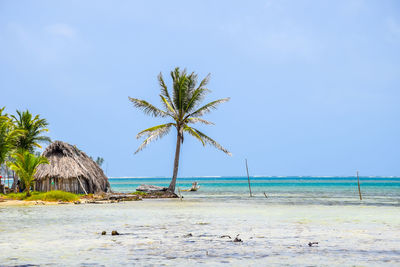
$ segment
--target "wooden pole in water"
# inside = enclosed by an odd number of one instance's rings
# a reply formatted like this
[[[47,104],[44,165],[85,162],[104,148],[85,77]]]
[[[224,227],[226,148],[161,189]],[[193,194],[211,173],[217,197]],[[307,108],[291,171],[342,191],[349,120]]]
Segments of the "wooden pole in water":
[[[247,159],[245,159],[246,167],[247,174],[248,178],[248,183],[249,187],[250,197],[252,197],[252,195],[250,181],[248,169]]]
[[[359,196],[360,200],[362,200],[362,196],[360,188],[359,173],[357,170],[357,176],[358,186]]]
[[[10,185],[9,172],[7,164],[6,166],[6,175],[8,184],[8,188],[10,189]]]
[[[178,187],[179,196],[181,201],[182,201],[182,197],[180,187]]]

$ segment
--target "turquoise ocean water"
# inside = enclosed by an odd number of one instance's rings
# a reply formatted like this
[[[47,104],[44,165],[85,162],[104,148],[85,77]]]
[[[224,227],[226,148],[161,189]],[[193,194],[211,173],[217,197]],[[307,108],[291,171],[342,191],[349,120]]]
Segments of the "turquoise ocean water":
[[[357,181],[357,177],[294,177],[250,177],[252,193],[256,198],[265,198],[264,191],[269,199],[269,203],[290,204],[321,204],[331,205],[335,204],[344,205],[349,204],[351,205],[359,203]],[[182,192],[182,194],[194,198],[206,198],[232,200],[246,198],[249,196],[248,177],[184,177],[177,180],[177,188],[184,190],[191,187],[192,182],[197,181],[200,186],[199,192]],[[363,199],[363,205],[387,205],[400,206],[400,177],[360,177],[360,183]],[[168,186],[171,178],[110,178],[111,189],[117,192],[132,192],[141,184],[149,184],[161,186]]]

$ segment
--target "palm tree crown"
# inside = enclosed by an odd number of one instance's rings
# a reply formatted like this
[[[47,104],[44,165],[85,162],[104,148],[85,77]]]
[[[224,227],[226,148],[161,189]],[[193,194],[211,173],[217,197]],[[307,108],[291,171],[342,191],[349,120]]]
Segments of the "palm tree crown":
[[[213,146],[231,156],[231,153],[217,142],[202,132],[192,127],[192,124],[200,123],[208,125],[213,125],[213,123],[202,118],[203,115],[217,108],[219,104],[229,101],[229,98],[219,99],[200,106],[201,102],[210,91],[207,87],[210,77],[208,74],[198,85],[197,80],[198,76],[193,72],[188,74],[186,70],[180,71],[179,67],[171,72],[172,82],[172,97],[168,90],[161,73],[157,76],[161,91],[160,98],[164,109],[160,109],[144,100],[128,97],[134,106],[140,109],[145,113],[157,117],[168,117],[172,119],[172,122],[155,126],[144,130],[138,133],[136,138],[146,137],[145,139],[136,151],[135,155],[150,143],[168,134],[171,128],[175,127],[177,131],[177,147],[175,157],[173,180],[169,188],[170,190],[174,191],[179,159],[180,144],[184,142],[183,134],[186,133],[194,137],[204,145],[208,144]]]
[[[49,125],[46,119],[41,119],[38,114],[34,117],[28,110],[23,112],[16,110],[18,116],[11,115],[13,119],[17,129],[24,131],[24,134],[17,138],[16,144],[17,150],[21,151],[26,150],[32,153],[34,152],[35,147],[41,148],[40,143],[50,143],[51,139],[47,136],[43,136],[41,133],[48,132],[47,126]]]

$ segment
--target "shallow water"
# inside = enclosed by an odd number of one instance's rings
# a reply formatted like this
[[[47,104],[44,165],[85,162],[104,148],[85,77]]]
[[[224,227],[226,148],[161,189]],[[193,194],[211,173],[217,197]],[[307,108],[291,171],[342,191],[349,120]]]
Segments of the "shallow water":
[[[298,191],[280,189],[275,191],[271,187],[255,190],[256,196],[250,199],[242,186],[243,192],[224,190],[214,194],[201,182],[202,187],[198,193],[184,192],[184,200],[150,200],[109,204],[64,205],[52,206],[10,207],[0,208],[0,265],[38,264],[43,265],[99,265],[114,266],[132,264],[143,266],[176,265],[180,266],[197,265],[217,266],[221,265],[246,266],[285,265],[308,266],[312,265],[341,266],[363,265],[368,266],[400,266],[400,212],[398,202],[398,190],[387,189],[389,201],[385,198],[385,189],[371,201],[367,194],[362,202],[354,200],[354,191],[338,189]],[[238,233],[243,243],[231,242]],[[116,230],[123,235],[111,236],[111,230]],[[312,247],[307,246],[310,241],[320,243]],[[269,190],[267,199],[261,192]],[[106,236],[99,234],[104,230],[108,232]],[[313,192],[327,194],[314,196]],[[232,239],[220,237],[229,234]],[[307,198],[303,202],[297,203],[301,198]],[[191,232],[192,237],[184,237]]]
[[[295,205],[354,205],[395,206],[400,207],[400,178],[380,177],[360,177],[361,189],[363,197],[363,202],[359,201],[357,182],[357,177],[251,177],[251,188],[254,195],[264,197],[264,192],[269,198],[268,203]],[[185,196],[197,199],[211,199],[223,201],[228,201],[242,199],[247,199],[249,195],[248,181],[247,177],[194,177],[190,178],[178,178],[177,189],[186,189],[190,188],[193,181],[197,181],[201,187],[198,192],[181,192]],[[110,180],[113,190],[120,192],[132,192],[141,184],[150,184],[162,186],[168,186],[171,178],[115,178]]]

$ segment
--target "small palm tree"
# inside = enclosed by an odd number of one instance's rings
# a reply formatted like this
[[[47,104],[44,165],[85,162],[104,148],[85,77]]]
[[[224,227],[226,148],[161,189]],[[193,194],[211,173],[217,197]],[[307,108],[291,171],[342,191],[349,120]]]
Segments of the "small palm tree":
[[[133,103],[135,107],[140,109],[146,114],[156,117],[167,117],[174,121],[168,123],[155,126],[142,131],[137,134],[136,138],[147,137],[139,147],[135,153],[136,154],[144,148],[151,142],[163,137],[168,134],[171,128],[175,127],[177,131],[177,139],[173,173],[172,179],[168,189],[171,193],[175,191],[176,181],[178,171],[180,151],[180,147],[184,139],[184,133],[191,135],[200,141],[204,145],[209,144],[229,155],[232,155],[227,149],[223,148],[220,144],[200,131],[190,126],[191,124],[200,123],[208,125],[214,124],[211,122],[200,118],[205,114],[216,108],[220,104],[229,101],[229,97],[213,101],[200,107],[199,104],[210,90],[205,87],[209,81],[210,75],[207,75],[197,86],[197,75],[194,73],[188,74],[186,70],[180,71],[178,67],[171,73],[173,83],[172,96],[170,95],[161,73],[157,76],[161,91],[160,97],[165,110],[160,109],[143,100],[129,97],[129,100]]]
[[[48,132],[47,126],[49,125],[46,119],[41,119],[39,115],[34,116],[27,110],[22,112],[17,110],[17,116],[12,115],[12,117],[17,129],[24,131],[24,134],[19,137],[16,141],[15,145],[18,151],[21,152],[25,150],[29,151],[30,153],[34,152],[35,148],[41,148],[40,143],[50,143],[51,139],[47,136],[43,136],[41,133]]]
[[[16,161],[9,163],[10,168],[15,171],[18,176],[19,176],[21,180],[24,185],[26,193],[26,196],[30,196],[30,189],[33,184],[34,180],[34,176],[36,172],[37,167],[42,164],[49,164],[48,160],[44,157],[40,156],[38,157],[27,151],[22,152],[14,154],[13,157]]]

